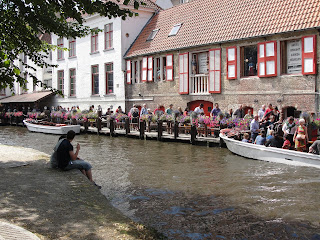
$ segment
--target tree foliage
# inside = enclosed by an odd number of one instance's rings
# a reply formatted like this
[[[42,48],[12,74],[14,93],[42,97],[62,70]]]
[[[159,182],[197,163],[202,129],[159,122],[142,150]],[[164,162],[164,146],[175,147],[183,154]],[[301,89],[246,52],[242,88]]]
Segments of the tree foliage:
[[[40,39],[41,35],[47,33],[53,33],[60,37],[73,38],[83,37],[95,31],[84,25],[84,15],[98,14],[105,17],[112,18],[121,17],[123,20],[134,15],[129,9],[120,8],[116,1],[83,0],[0,0],[0,14],[1,18],[0,25],[0,90],[9,86],[12,90],[14,86],[14,82],[18,82],[22,87],[26,88],[26,81],[23,75],[28,74],[33,80],[34,84],[42,84],[36,77],[32,75],[30,70],[35,70],[32,64],[27,63],[18,58],[22,54],[26,55],[35,64],[40,67],[49,67],[54,65],[48,64],[47,57],[50,51],[55,49],[56,46],[51,45]],[[134,0],[134,7],[139,8],[139,2]],[[127,5],[130,0],[125,0],[123,4]],[[19,66],[24,66],[20,70]],[[16,61],[20,61],[19,65]]]

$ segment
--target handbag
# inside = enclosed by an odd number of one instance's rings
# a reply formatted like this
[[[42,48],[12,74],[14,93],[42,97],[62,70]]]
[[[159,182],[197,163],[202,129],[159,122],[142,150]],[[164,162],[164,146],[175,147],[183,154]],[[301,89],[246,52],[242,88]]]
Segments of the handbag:
[[[305,140],[305,135],[303,134],[298,134],[296,137],[296,138],[298,141]]]

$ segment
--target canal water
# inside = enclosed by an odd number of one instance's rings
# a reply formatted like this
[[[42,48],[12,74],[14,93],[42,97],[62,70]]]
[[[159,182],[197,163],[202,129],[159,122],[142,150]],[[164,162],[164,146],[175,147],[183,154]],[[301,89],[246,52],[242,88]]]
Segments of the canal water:
[[[246,159],[230,153],[226,148],[195,146],[189,144],[140,140],[122,137],[112,137],[84,134],[76,136],[72,144],[81,143],[80,157],[90,162],[93,166],[93,174],[97,183],[102,186],[102,193],[110,200],[113,205],[135,221],[153,227],[170,239],[320,239],[320,169],[314,168],[264,162]],[[0,143],[28,147],[50,154],[55,144],[58,140],[58,136],[28,132],[27,128],[15,127],[0,127]]]

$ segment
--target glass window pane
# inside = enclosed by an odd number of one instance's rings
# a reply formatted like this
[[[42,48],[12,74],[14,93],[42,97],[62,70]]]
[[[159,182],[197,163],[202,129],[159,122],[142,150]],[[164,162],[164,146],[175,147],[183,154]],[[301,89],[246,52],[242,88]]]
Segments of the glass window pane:
[[[272,42],[273,43],[267,43],[266,46],[266,55],[267,57],[272,56],[276,55],[275,54],[274,45],[276,45]]]
[[[305,58],[304,61],[304,72],[306,73],[313,72],[313,59],[311,58]]]
[[[275,62],[273,61],[268,61],[266,62],[267,70],[267,75],[275,74]]]
[[[235,65],[229,65],[228,68],[228,77],[230,78],[235,77]]]
[[[228,48],[228,61],[234,61],[235,59],[235,49],[234,48],[230,48],[229,50]]]
[[[262,58],[264,57],[264,44],[260,44],[259,47],[259,57]]]
[[[304,52],[306,53],[313,52],[313,37],[307,37],[309,38],[304,38]]]

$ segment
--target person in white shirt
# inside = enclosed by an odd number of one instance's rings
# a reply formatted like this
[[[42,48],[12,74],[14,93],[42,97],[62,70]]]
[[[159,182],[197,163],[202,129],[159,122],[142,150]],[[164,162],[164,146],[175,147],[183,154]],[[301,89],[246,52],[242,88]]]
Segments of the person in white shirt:
[[[288,118],[288,122],[287,120],[283,125],[282,130],[284,134],[287,134],[287,138],[290,142],[292,147],[293,145],[294,147],[293,137],[296,130],[296,126],[297,127],[295,123],[294,124],[294,119],[292,116]]]
[[[253,120],[252,120],[250,125],[251,137],[253,144],[255,141],[256,137],[257,137],[260,130],[259,119],[258,115],[255,115]]]
[[[201,102],[201,104],[199,106],[194,109],[194,111],[197,115],[201,114],[200,115],[204,113],[203,105],[204,106]]]
[[[266,108],[265,110],[266,106],[264,105],[263,104],[261,109],[259,109],[258,113],[259,121],[262,121],[263,117],[265,113]]]

